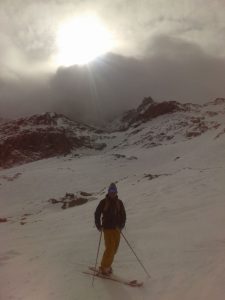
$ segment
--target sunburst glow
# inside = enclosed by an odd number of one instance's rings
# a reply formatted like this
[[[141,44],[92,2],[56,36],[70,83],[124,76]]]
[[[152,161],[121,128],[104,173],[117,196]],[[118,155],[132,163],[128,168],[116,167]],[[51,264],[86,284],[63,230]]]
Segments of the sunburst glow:
[[[99,56],[109,51],[113,48],[113,41],[112,34],[107,30],[106,26],[102,23],[100,19],[93,15],[83,15],[85,16],[78,17],[65,23],[61,25],[58,31],[57,38],[57,45],[58,49],[57,62],[60,65],[69,66],[75,64],[85,64],[89,62]]]

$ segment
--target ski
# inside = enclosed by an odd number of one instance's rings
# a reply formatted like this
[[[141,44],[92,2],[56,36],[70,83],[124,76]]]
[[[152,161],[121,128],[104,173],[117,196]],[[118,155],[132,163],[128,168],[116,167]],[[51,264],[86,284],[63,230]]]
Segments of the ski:
[[[143,282],[140,282],[136,280],[127,280],[122,278],[118,276],[112,275],[112,274],[108,276],[102,274],[97,270],[93,267],[89,267],[87,271],[83,271],[84,274],[95,276],[103,279],[107,279],[116,282],[133,287],[141,287],[143,286]]]

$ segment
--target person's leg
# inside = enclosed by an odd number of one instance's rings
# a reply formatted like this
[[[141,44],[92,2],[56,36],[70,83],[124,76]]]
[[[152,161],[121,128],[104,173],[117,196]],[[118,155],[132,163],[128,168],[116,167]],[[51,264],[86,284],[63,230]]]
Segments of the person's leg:
[[[120,242],[120,231],[119,230],[115,230],[114,235],[114,242],[115,240],[114,248],[114,255],[115,255],[118,249]]]
[[[120,233],[118,230],[114,229],[110,230],[104,230],[105,249],[102,259],[101,265],[101,269],[103,270],[110,271],[112,263],[113,263],[114,257],[118,249],[120,241]]]
[[[105,250],[102,259],[101,263],[101,267],[103,270],[106,269],[110,268],[113,260],[114,254],[114,245],[113,230],[107,229],[105,230],[104,231],[104,236],[105,246]]]

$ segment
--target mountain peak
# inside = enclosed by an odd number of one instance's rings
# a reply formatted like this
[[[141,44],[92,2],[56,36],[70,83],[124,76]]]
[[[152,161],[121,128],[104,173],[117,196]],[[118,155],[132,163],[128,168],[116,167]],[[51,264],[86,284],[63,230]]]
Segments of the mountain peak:
[[[142,103],[138,106],[137,111],[138,113],[142,114],[148,109],[149,109],[150,106],[156,102],[150,97],[145,97],[142,101]]]
[[[188,108],[184,105],[183,105],[178,102],[174,101],[170,101],[156,102],[150,97],[145,97],[140,105],[135,109],[129,111],[124,114],[121,121],[123,126],[119,129],[122,130],[126,130],[127,128],[133,124],[138,125],[136,124],[144,123],[152,119],[165,114],[173,113],[179,111],[186,111]]]

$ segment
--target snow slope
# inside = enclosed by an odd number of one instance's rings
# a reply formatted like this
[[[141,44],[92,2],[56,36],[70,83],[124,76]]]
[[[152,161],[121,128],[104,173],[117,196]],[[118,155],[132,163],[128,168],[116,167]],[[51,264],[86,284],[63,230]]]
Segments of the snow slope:
[[[111,299],[198,300],[223,300],[225,293],[225,206],[224,195],[225,163],[224,159],[225,149],[225,134],[215,139],[216,131],[208,131],[198,137],[188,140],[178,140],[174,143],[166,143],[153,148],[142,148],[137,145],[131,145],[118,150],[109,147],[107,151],[78,157],[51,158],[0,171],[0,217],[6,217],[9,221],[0,225],[0,300],[54,300]],[[89,265],[94,265],[99,237],[99,233],[94,227],[93,215],[98,202],[104,197],[108,184],[117,181],[119,196],[124,202],[127,212],[127,225],[123,232],[152,276],[148,280],[143,270],[123,239],[114,264],[114,272],[120,274],[126,278],[144,280],[145,284],[143,288],[135,289],[105,280],[96,279],[92,288],[91,278],[81,272]],[[77,193],[81,191],[93,193],[91,200],[83,205],[64,210],[58,205],[53,205],[47,201],[51,198],[60,198],[66,193]],[[119,132],[114,142],[118,144],[121,137]],[[101,248],[101,255],[103,251],[103,242]]]

